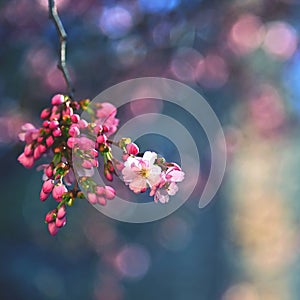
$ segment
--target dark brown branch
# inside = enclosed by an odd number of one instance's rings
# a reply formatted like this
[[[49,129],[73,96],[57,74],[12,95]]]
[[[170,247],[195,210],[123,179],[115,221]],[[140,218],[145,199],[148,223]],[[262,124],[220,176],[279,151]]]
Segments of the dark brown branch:
[[[69,98],[73,98],[74,88],[73,88],[71,79],[66,64],[66,53],[67,35],[60,18],[57,12],[56,6],[54,0],[48,0],[49,10],[49,18],[52,19],[57,31],[58,37],[59,35],[60,47],[60,51],[58,67],[61,71],[62,72],[67,85],[68,92]]]

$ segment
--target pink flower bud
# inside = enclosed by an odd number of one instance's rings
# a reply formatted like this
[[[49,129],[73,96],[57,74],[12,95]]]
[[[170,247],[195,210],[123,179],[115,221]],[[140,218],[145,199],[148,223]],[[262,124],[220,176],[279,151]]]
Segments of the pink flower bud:
[[[67,140],[67,144],[69,148],[73,148],[75,146],[76,142],[76,138],[72,137],[71,137]]]
[[[105,193],[106,199],[109,199],[110,200],[114,198],[116,193],[114,189],[110,186],[106,186],[105,189]]]
[[[102,130],[104,133],[109,131],[109,126],[105,125],[103,125]]]
[[[113,179],[113,175],[111,173],[107,172],[105,174],[106,179],[110,181],[114,180]]]
[[[78,121],[78,123],[80,128],[83,129],[87,127],[88,127],[88,122],[82,119]]]
[[[106,135],[99,135],[97,138],[97,143],[102,144],[106,142],[107,140],[107,139]]]
[[[65,205],[63,205],[58,209],[57,214],[57,218],[62,219],[64,216],[65,218],[66,213],[66,209]]]
[[[47,180],[43,183],[42,187],[42,191],[45,193],[50,193],[53,189],[54,185],[54,181],[50,179],[48,180]]]
[[[51,129],[55,129],[59,126],[59,122],[56,120],[52,120],[49,125],[50,130]]]
[[[93,166],[93,165],[90,161],[86,160],[85,159],[82,163],[82,167],[87,169],[91,169]]]
[[[40,147],[36,147],[34,150],[34,152],[33,156],[35,160],[39,159],[41,155],[39,148]]]
[[[49,223],[54,221],[56,217],[55,215],[56,213],[56,209],[50,211],[46,214],[45,221],[47,223]]]
[[[71,107],[67,107],[62,113],[63,116],[69,116],[73,115],[73,109]]]
[[[79,128],[75,125],[71,125],[70,129],[69,130],[69,135],[73,137],[75,137],[79,135],[80,133],[80,132]]]
[[[99,204],[105,206],[106,205],[106,201],[105,197],[99,196],[97,198]]]
[[[126,150],[128,154],[133,155],[137,155],[139,153],[139,149],[137,145],[134,143],[130,143],[126,145]]]
[[[55,111],[54,113],[53,111],[49,119],[52,121],[52,120],[56,120],[60,119],[60,113]]]
[[[74,123],[78,123],[80,119],[80,116],[77,114],[73,114],[71,117],[71,121]]]
[[[97,198],[96,194],[92,193],[88,193],[88,200],[92,205],[93,203],[93,205],[97,203]]]
[[[44,138],[40,136],[40,137],[37,138],[37,142],[40,143],[42,142]]]
[[[43,122],[43,126],[44,128],[48,128],[50,124],[50,121],[46,120]]]
[[[51,136],[50,136],[46,139],[46,143],[48,147],[51,147],[53,145],[54,141],[53,137]]]
[[[46,119],[50,116],[50,112],[51,113],[49,108],[44,108],[46,109],[43,109],[40,115],[40,118],[42,119]]]
[[[55,222],[50,222],[52,223],[48,223],[48,229],[49,233],[53,236],[55,236],[59,230],[60,229],[56,226]]]
[[[97,186],[96,189],[96,194],[100,196],[101,194],[102,196],[105,195],[106,192],[105,187],[99,186]]]
[[[98,154],[99,154],[97,150],[93,149],[89,152],[90,155],[96,158],[97,156],[98,158]]]
[[[18,160],[23,166],[27,168],[31,168],[34,164],[34,160],[35,161],[33,156],[26,156],[23,152],[18,158]]]
[[[39,148],[40,155],[41,154],[42,154],[46,152],[47,151],[47,147],[44,145],[40,144],[40,146],[39,144],[37,148]]]
[[[53,188],[52,193],[52,195],[54,199],[58,202],[61,202],[62,200],[62,198],[63,194],[67,192],[67,187],[66,189],[65,185],[57,185]]]
[[[52,105],[59,105],[63,103],[64,103],[64,96],[60,94],[57,94],[53,96],[51,101]]]
[[[40,199],[41,201],[45,201],[49,196],[50,194],[49,193],[45,193],[43,190],[43,188],[40,193]]]
[[[49,165],[49,166],[45,168],[44,172],[47,177],[50,178],[53,176],[53,169],[51,165]]]
[[[103,129],[101,125],[96,125],[93,129],[94,132],[97,136],[101,131],[102,133],[102,129]]]
[[[58,218],[56,219],[55,224],[58,228],[59,228],[63,227],[66,223],[66,217],[64,217],[60,219]]]
[[[62,135],[62,133],[60,128],[56,128],[52,133],[54,137],[58,137]]]
[[[24,149],[24,154],[27,156],[31,156],[33,153],[32,145],[30,144],[28,145],[26,145]]]

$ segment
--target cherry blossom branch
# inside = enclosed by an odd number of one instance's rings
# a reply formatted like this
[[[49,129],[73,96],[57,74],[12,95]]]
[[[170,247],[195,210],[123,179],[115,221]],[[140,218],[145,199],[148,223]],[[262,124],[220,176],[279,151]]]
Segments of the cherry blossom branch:
[[[61,71],[64,77],[65,81],[67,85],[68,95],[72,98],[73,98],[74,90],[68,69],[67,70],[66,59],[66,51],[67,39],[67,35],[60,18],[57,12],[57,9],[54,0],[48,0],[49,14],[49,18],[53,20],[53,22],[56,28],[57,33],[59,37],[60,45],[60,51],[58,67]]]

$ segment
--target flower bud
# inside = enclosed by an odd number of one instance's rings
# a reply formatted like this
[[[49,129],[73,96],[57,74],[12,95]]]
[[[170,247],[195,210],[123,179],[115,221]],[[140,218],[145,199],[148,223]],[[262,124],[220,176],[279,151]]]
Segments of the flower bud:
[[[48,180],[47,180],[43,183],[42,187],[42,191],[47,194],[48,193],[50,193],[53,189],[54,185],[54,181],[50,179]]]
[[[106,142],[107,140],[107,139],[106,135],[99,135],[97,138],[97,143],[102,144]]]
[[[69,148],[73,148],[74,147],[76,142],[76,138],[72,137],[70,137],[67,141],[67,145]]]
[[[66,217],[62,217],[64,218],[59,219],[61,218],[56,218],[55,223],[56,227],[60,228],[64,226],[66,223]]]
[[[78,123],[80,119],[80,116],[77,114],[73,114],[71,117],[71,121],[74,123]]]
[[[46,139],[46,143],[48,147],[51,147],[53,145],[54,141],[53,137],[51,136],[50,136]]]
[[[71,125],[70,129],[69,130],[69,135],[73,137],[75,137],[79,135],[80,133],[80,132],[79,128],[75,125]]]
[[[26,156],[23,152],[18,158],[18,160],[23,166],[27,168],[31,168],[34,164],[35,159],[34,158],[33,156]]]
[[[43,188],[40,193],[40,199],[41,201],[45,201],[49,196],[50,194],[49,193],[45,193],[43,190]]]
[[[114,180],[113,179],[113,175],[109,172],[106,172],[105,175],[106,179],[110,181]]]
[[[52,120],[49,125],[50,130],[51,129],[55,129],[59,126],[59,122],[56,120]]]
[[[65,185],[61,184],[59,185],[57,185],[53,188],[52,193],[53,198],[58,202],[61,202],[62,200],[62,198],[63,194],[67,192],[67,187],[66,189]]]
[[[64,103],[64,96],[60,94],[57,94],[53,96],[51,101],[52,105],[59,105],[63,103]]]
[[[137,145],[134,143],[130,143],[126,145],[126,150],[129,155],[137,155],[139,153],[139,149]]]
[[[106,199],[109,199],[110,200],[114,198],[116,194],[115,190],[110,186],[106,186],[105,189],[105,193]]]
[[[106,205],[106,201],[105,197],[99,196],[97,198],[99,204],[105,206]]]
[[[44,172],[47,177],[50,178],[53,176],[53,168],[51,164],[49,165],[47,165],[49,166],[45,168]]]
[[[88,193],[88,200],[91,204],[95,205],[97,202],[97,198],[96,194],[92,193]]]
[[[50,121],[46,120],[45,120],[42,125],[43,125],[44,128],[48,128],[50,124]]]
[[[30,144],[28,145],[26,145],[24,149],[24,154],[27,156],[31,156],[33,153],[32,145]]]
[[[49,223],[54,221],[56,217],[56,209],[50,211],[46,214],[45,221],[47,223]]]
[[[55,222],[50,222],[52,223],[48,223],[48,230],[51,235],[54,236],[56,235],[59,229],[56,225]]]
[[[46,119],[49,118],[50,114],[51,113],[49,108],[44,108],[46,109],[43,109],[40,115],[41,120],[42,119]]]
[[[58,137],[62,135],[62,133],[60,128],[56,128],[52,133],[54,137]]]

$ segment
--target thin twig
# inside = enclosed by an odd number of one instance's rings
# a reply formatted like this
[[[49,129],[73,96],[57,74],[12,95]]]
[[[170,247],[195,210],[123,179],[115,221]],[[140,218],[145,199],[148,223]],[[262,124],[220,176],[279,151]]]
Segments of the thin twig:
[[[60,18],[57,12],[56,6],[54,0],[48,0],[49,10],[49,18],[52,19],[57,31],[58,37],[59,35],[60,47],[60,51],[58,67],[61,71],[62,72],[67,85],[68,92],[69,98],[73,98],[74,88],[73,88],[71,79],[66,64],[66,53],[67,35]]]

